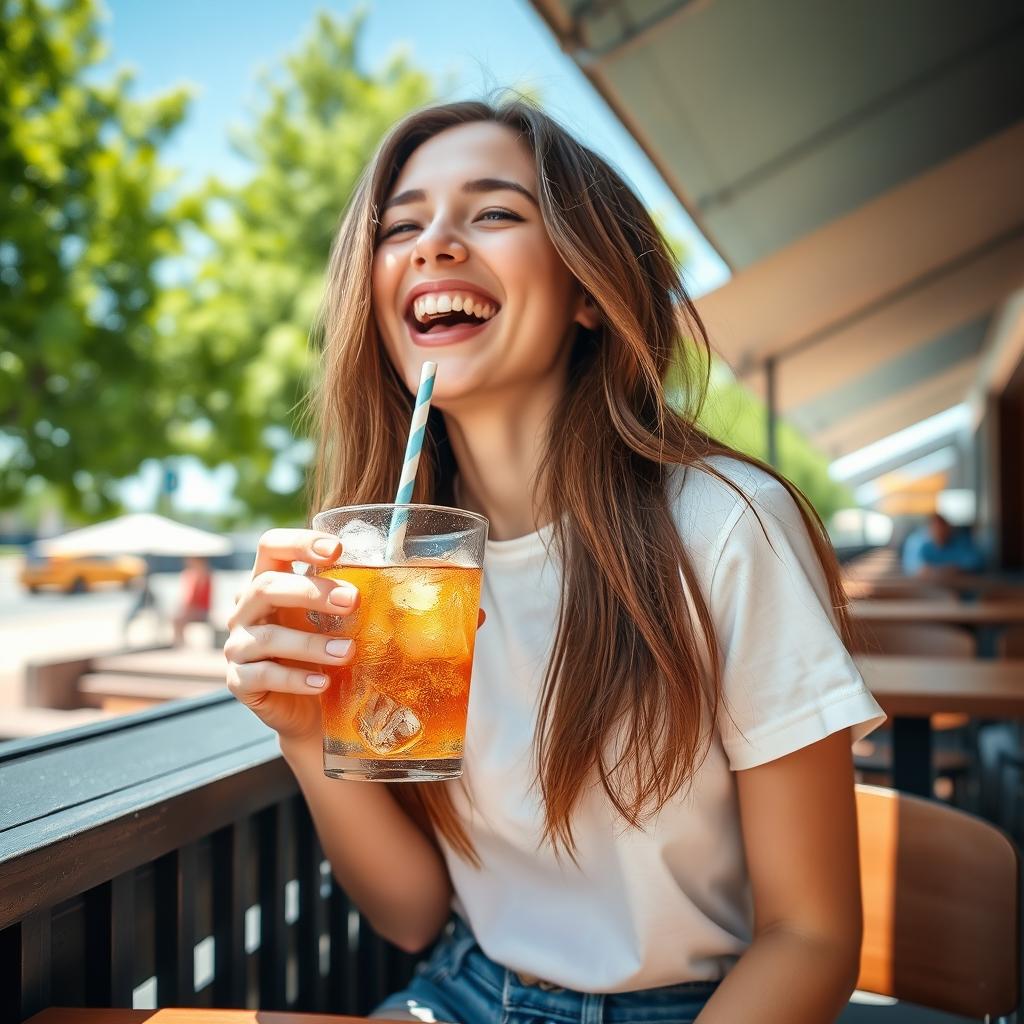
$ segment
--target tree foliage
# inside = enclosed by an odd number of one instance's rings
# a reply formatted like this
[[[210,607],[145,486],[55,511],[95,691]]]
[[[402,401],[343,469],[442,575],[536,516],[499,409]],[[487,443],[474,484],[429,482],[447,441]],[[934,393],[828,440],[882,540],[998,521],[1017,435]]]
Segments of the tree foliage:
[[[710,369],[707,397],[698,419],[702,427],[714,437],[740,451],[764,460],[768,459],[767,428],[767,410],[765,404],[737,381],[724,363],[713,357]],[[776,425],[779,470],[802,490],[825,522],[838,509],[854,504],[850,490],[830,477],[827,457],[811,444],[803,434],[781,418]],[[689,341],[684,340],[680,353],[680,361],[669,379],[669,394],[680,405],[684,404],[680,372],[686,359],[690,360],[698,371],[709,371],[704,357]]]
[[[235,495],[250,515],[292,520],[302,512],[298,495],[308,448],[296,434],[295,409],[309,383],[310,355],[308,336],[338,218],[381,135],[412,108],[431,101],[430,80],[399,54],[378,72],[368,73],[358,66],[359,40],[365,15],[359,12],[346,24],[321,13],[302,47],[286,60],[282,75],[264,77],[262,99],[251,126],[234,140],[251,165],[251,177],[239,187],[211,180],[198,198],[210,213],[204,225],[209,248],[194,283],[169,295],[167,307],[176,328],[168,340],[176,355],[168,364],[179,405],[171,430],[179,450],[197,455],[210,466],[229,461],[238,473]]]
[[[359,65],[364,12],[343,21],[321,13],[304,42],[278,68],[263,77],[256,107],[233,143],[250,168],[241,185],[213,178],[187,196],[172,193],[173,175],[161,161],[161,148],[186,115],[187,95],[182,89],[143,103],[131,99],[132,76],[125,71],[98,85],[96,65],[103,59],[94,0],[65,0],[59,7],[36,0],[0,0],[0,174],[15,187],[0,195],[0,507],[20,501],[28,481],[44,482],[71,512],[96,519],[117,506],[116,484],[148,459],[193,454],[209,467],[231,465],[237,473],[234,496],[238,519],[295,520],[302,512],[299,494],[309,450],[294,413],[311,380],[312,360],[308,337],[337,220],[380,137],[405,113],[434,99],[431,80],[401,53],[372,73]],[[721,368],[715,369],[704,421],[709,430],[742,450],[764,456],[764,409]],[[781,426],[782,469],[806,491],[824,516],[847,498],[827,477],[825,462],[791,427]],[[681,264],[686,247],[668,238]],[[174,267],[176,282],[161,270]]]
[[[65,0],[58,7],[35,0],[0,0],[0,178],[6,186],[0,190],[0,507],[18,504],[30,480],[48,482],[69,510],[97,516],[117,507],[115,482],[136,470],[142,458],[169,450],[161,416],[159,364],[154,360],[157,270],[161,260],[179,251],[179,214],[166,198],[171,176],[158,160],[160,148],[186,114],[187,94],[180,89],[144,103],[130,99],[132,75],[124,70],[105,83],[92,82],[90,74],[104,57],[93,0]]]

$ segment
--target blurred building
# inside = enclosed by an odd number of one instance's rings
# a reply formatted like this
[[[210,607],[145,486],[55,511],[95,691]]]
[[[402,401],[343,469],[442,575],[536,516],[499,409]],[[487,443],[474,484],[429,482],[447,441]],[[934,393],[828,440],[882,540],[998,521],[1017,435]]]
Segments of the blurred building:
[[[559,41],[633,134],[734,273],[730,281],[698,301],[714,345],[745,383],[767,400],[771,422],[784,416],[836,461],[857,452],[872,455],[847,477],[865,503],[894,515],[922,514],[937,507],[941,491],[970,491],[981,528],[1004,568],[1024,567],[1024,83],[1024,7],[1009,0],[913,0],[823,4],[815,0],[589,0],[531,0]],[[925,420],[936,427],[867,450]],[[957,407],[959,415],[931,418]]]

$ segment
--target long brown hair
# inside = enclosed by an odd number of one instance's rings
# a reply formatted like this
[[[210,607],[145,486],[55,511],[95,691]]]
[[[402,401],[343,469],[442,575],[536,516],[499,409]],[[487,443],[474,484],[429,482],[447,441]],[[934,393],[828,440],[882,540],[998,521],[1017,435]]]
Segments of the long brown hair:
[[[379,212],[407,159],[419,145],[447,128],[482,121],[508,126],[535,155],[540,207],[548,234],[565,264],[597,304],[602,323],[595,331],[579,326],[572,344],[567,390],[551,416],[537,489],[543,521],[554,523],[553,546],[561,565],[561,600],[554,644],[539,706],[535,743],[537,778],[545,810],[544,840],[573,856],[572,813],[595,778],[627,825],[637,828],[691,780],[709,751],[719,711],[721,667],[713,622],[668,506],[667,474],[674,466],[695,466],[741,491],[706,461],[721,454],[759,467],[779,479],[795,500],[823,567],[844,639],[849,629],[838,565],[821,521],[803,494],[770,467],[713,439],[694,424],[708,387],[711,351],[706,331],[683,285],[671,250],[644,206],[614,169],[528,99],[514,94],[500,103],[455,102],[414,111],[391,128],[356,185],[333,245],[316,336],[322,350],[319,380],[310,398],[319,450],[311,482],[311,508],[392,500],[414,399],[387,357],[370,310],[371,272]],[[422,824],[430,823],[468,861],[480,863],[454,809],[448,784],[395,786],[397,796]],[[455,468],[441,414],[431,411],[413,501],[451,505]],[[683,377],[682,402],[670,405],[664,384],[670,369]],[[695,608],[692,618],[678,577],[681,570]],[[614,764],[608,754],[616,738]]]

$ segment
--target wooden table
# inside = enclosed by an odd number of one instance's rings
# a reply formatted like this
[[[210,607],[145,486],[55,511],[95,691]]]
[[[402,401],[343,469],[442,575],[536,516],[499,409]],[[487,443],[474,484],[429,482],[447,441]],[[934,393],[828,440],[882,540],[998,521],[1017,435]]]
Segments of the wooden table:
[[[965,594],[977,594],[983,596],[986,592],[996,589],[1003,591],[1019,588],[1021,600],[1024,600],[1024,583],[1017,579],[1010,579],[981,575],[959,573],[951,576],[917,576],[895,575],[870,576],[844,575],[844,584],[848,584],[855,589],[875,587],[883,592],[888,586],[911,587],[939,587]]]
[[[858,655],[856,661],[871,692],[893,721],[893,784],[895,789],[931,797],[932,776],[930,715],[939,712],[958,712],[981,718],[1024,718],[1024,660],[989,660],[932,658],[912,656],[880,656]]]
[[[24,1024],[367,1024],[369,1019],[334,1015],[230,1009],[166,1008],[157,1010],[91,1009],[52,1007],[29,1018]]]
[[[867,622],[891,622],[944,623],[974,626],[997,626],[1024,623],[1024,600],[962,602],[951,600],[927,599],[859,599],[851,602],[850,609],[856,619]]]

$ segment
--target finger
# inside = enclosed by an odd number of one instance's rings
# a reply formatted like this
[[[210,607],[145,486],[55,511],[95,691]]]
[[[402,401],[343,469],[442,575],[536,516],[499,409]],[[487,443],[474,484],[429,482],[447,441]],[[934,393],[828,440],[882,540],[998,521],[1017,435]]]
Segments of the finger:
[[[322,693],[328,681],[326,675],[297,668],[288,668],[272,660],[240,664],[229,662],[226,680],[229,691],[241,702],[251,706],[259,703],[262,695],[268,692],[281,692],[314,696]]]
[[[333,564],[341,554],[342,546],[337,537],[321,531],[302,529],[274,528],[265,532],[260,538],[252,573],[253,580],[263,572],[289,570],[293,561],[302,561],[317,565]]]
[[[352,661],[354,649],[352,640],[293,629],[271,624],[249,625],[232,629],[224,648],[226,659],[237,664],[250,663],[275,658],[329,665],[342,665]]]
[[[480,607],[478,615],[478,629],[483,625],[486,619],[486,614],[484,610]]]
[[[347,582],[325,578],[305,576],[289,572],[267,571],[256,577],[245,590],[228,621],[229,631],[240,625],[249,625],[261,622],[277,607],[304,607],[334,615],[348,615],[358,604],[358,590]]]

